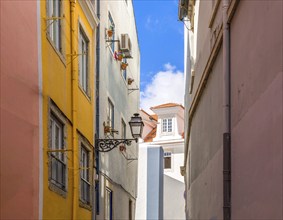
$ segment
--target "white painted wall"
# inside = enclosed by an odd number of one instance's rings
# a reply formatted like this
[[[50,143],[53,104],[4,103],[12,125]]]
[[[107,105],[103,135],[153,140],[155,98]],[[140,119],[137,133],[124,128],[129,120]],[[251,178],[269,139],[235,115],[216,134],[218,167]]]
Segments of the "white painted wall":
[[[171,156],[171,162],[172,168],[170,169],[164,169],[164,174],[178,180],[178,181],[183,182],[184,182],[184,179],[182,175],[181,177],[180,170],[180,166],[183,166],[184,160],[184,144],[183,140],[178,141],[180,142],[174,142],[173,144],[169,144],[163,143],[162,146],[164,150],[164,152],[168,152],[167,151],[172,153]]]
[[[185,187],[184,183],[179,181],[176,179],[166,175],[164,175],[164,206],[163,204],[164,210],[164,218],[162,219],[174,220],[174,219],[178,220],[182,220],[186,219],[185,216],[185,200],[183,196],[185,188]]]
[[[135,88],[139,88],[140,76],[140,54],[134,16],[132,1],[130,0],[124,1],[100,1],[100,85],[99,92],[100,98],[99,105],[99,112],[100,128],[99,132],[100,138],[108,138],[104,135],[103,122],[107,122],[107,113],[108,97],[114,105],[115,116],[114,129],[119,131],[118,135],[114,134],[114,138],[121,138],[121,118],[127,123],[127,138],[132,138],[128,122],[133,114],[139,112],[139,90],[134,91],[130,94],[128,89]],[[130,163],[117,148],[107,153],[100,153],[100,166],[103,176],[100,176],[103,180],[105,175],[112,183],[113,197],[117,198],[121,198],[120,202],[113,201],[113,219],[120,219],[128,218],[129,207],[128,206],[128,199],[135,200],[137,193],[137,159]],[[126,59],[129,65],[127,69],[127,75],[135,80],[130,87],[123,77],[120,68],[120,62],[113,59],[113,53],[110,48],[110,43],[106,41],[106,30],[108,27],[108,13],[110,12],[115,24],[115,39],[119,40],[122,34],[126,33],[130,36],[132,47],[132,59]],[[102,180],[100,186],[100,212],[99,219],[104,219],[104,193],[105,187]],[[131,146],[127,147],[127,156],[131,158],[138,158],[138,145],[133,142]],[[116,41],[115,45],[118,49],[118,44]]]
[[[185,219],[185,205],[184,192],[185,188],[184,179],[180,172],[180,166],[183,166],[184,160],[184,140],[181,135],[184,131],[184,109],[179,106],[175,107],[158,109],[154,109],[154,111],[158,116],[157,132],[156,136],[153,140],[153,142],[145,142],[140,144],[139,163],[139,183],[138,181],[139,188],[137,202],[137,206],[136,219],[157,219],[155,218],[145,218],[145,213],[149,213],[149,210],[145,210],[149,203],[149,199],[145,196],[152,188],[152,180],[150,183],[144,178],[148,177],[148,167],[144,164],[156,163],[155,159],[149,159],[145,152],[145,148],[156,146],[161,146],[164,152],[168,151],[171,152],[171,161],[172,169],[163,169],[159,171],[162,176],[164,176],[164,182],[163,186],[155,184],[154,187],[158,186],[159,188],[164,187],[162,194],[164,198],[162,206],[159,209],[163,208],[163,219]],[[168,135],[161,134],[162,118],[173,118],[173,132]],[[164,159],[162,154],[162,165]],[[156,198],[157,194],[153,194]],[[145,126],[149,126],[146,123]]]

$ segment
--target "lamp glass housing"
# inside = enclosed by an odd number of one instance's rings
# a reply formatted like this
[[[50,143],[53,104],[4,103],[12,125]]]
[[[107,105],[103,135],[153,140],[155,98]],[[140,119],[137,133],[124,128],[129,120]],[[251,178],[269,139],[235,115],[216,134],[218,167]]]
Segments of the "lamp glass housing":
[[[141,117],[140,117],[138,113],[135,113],[133,117],[131,117],[131,119],[129,123],[131,130],[131,131],[133,138],[140,138],[142,135],[144,124]]]

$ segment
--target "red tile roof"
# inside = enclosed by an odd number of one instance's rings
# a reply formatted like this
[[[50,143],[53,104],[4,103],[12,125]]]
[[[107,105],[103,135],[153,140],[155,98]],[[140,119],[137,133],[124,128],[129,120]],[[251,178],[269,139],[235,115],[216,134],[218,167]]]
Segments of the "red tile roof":
[[[150,120],[153,120],[157,121],[158,120],[158,116],[155,114],[151,115],[142,109],[140,110],[148,116]]]
[[[152,116],[151,114],[149,118],[154,120],[157,121],[158,121],[158,115],[154,114]]]
[[[183,105],[174,103],[165,103],[167,104],[163,104],[149,108],[152,109],[156,109],[163,108],[174,107],[179,106],[184,109]]]
[[[154,128],[153,128],[151,132],[144,138],[144,142],[151,142],[154,140],[152,139],[156,137],[156,133],[157,127],[156,127]]]

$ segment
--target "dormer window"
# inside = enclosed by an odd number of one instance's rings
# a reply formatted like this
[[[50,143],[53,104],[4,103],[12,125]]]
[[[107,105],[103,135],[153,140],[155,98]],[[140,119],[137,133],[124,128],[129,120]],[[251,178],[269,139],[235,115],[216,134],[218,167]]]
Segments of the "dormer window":
[[[172,131],[172,118],[165,118],[167,119],[162,119],[162,133],[171,133]]]

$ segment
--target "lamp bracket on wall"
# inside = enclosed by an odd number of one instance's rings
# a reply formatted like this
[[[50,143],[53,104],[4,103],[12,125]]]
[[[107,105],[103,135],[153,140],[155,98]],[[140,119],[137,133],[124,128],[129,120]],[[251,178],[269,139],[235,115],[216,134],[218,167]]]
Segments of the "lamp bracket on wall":
[[[129,91],[128,94],[130,94],[135,91],[139,90],[139,88],[131,88],[127,90]]]
[[[110,47],[112,44],[118,42],[119,44],[120,40],[106,40],[107,43],[110,43],[108,44],[107,45],[106,48]]]
[[[96,139],[96,142],[95,147],[97,151],[102,152],[108,152],[117,147],[121,144],[130,145],[132,141],[136,141],[137,143],[137,139]]]
[[[120,42],[120,40],[106,40],[106,42],[111,42],[112,43],[116,42]]]

